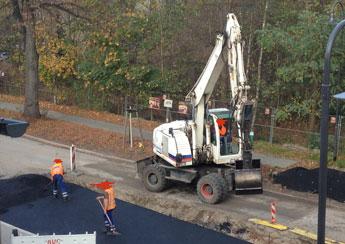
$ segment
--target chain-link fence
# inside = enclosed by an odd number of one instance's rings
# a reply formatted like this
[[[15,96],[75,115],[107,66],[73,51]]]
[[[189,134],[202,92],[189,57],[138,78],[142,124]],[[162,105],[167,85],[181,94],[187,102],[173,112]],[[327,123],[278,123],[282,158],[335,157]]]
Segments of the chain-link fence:
[[[96,105],[87,95],[82,102],[78,104],[78,99],[69,99],[61,101],[57,99],[58,96],[56,92],[45,89],[39,89],[39,100],[66,105],[73,105],[88,109],[102,110],[121,115],[125,115],[125,111],[130,108],[138,111],[140,118],[147,120],[164,122],[191,118],[192,110],[184,104],[184,96],[175,96],[168,94],[155,93],[145,101],[141,100],[136,97],[124,96],[117,96],[101,101],[101,105]],[[303,117],[297,114],[290,114],[289,119],[282,121],[277,120],[276,113],[276,109],[259,105],[257,108],[256,118],[253,130],[254,134],[254,140],[264,140],[271,143],[286,144],[306,150],[319,149],[320,145],[320,132],[310,132],[308,126],[308,115]],[[343,124],[344,116],[339,115],[337,120],[334,115],[330,115],[329,132],[329,150],[334,152],[334,156],[345,153],[345,133]],[[7,84],[0,82],[0,93],[18,96],[24,96],[24,87]],[[229,107],[229,102],[212,99],[209,102],[209,108]],[[314,124],[314,128],[320,128],[320,118],[316,117]]]

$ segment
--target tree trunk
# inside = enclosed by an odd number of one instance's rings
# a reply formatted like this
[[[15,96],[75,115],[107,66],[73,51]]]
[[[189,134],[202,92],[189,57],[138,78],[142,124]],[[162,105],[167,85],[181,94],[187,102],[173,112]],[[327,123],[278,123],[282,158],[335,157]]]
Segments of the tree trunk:
[[[256,93],[254,105],[253,111],[253,115],[251,127],[251,129],[252,131],[255,123],[257,110],[257,106],[260,92],[261,84],[261,69],[263,52],[263,48],[261,46],[260,52],[258,64],[258,79],[256,87]],[[266,18],[268,6],[268,0],[266,0],[265,8],[264,13],[262,26],[262,30],[266,29],[265,28],[266,22]]]
[[[13,15],[15,19],[16,19],[19,24],[20,39],[19,40],[19,47],[21,52],[24,52],[25,48],[25,40],[26,30],[24,25],[24,21],[20,12],[20,7],[18,1],[19,0],[12,0],[13,10]]]
[[[35,38],[35,26],[34,21],[32,16],[27,22],[26,28],[25,43],[25,56],[26,60],[25,67],[25,97],[24,112],[24,116],[32,118],[40,118],[38,95],[38,62],[39,58],[36,47]]]
[[[252,36],[253,30],[252,32],[253,20],[253,12],[251,12],[251,17],[249,33],[248,46],[247,53],[247,57],[246,74],[248,80],[249,76],[249,70],[250,64],[251,52],[252,40]]]

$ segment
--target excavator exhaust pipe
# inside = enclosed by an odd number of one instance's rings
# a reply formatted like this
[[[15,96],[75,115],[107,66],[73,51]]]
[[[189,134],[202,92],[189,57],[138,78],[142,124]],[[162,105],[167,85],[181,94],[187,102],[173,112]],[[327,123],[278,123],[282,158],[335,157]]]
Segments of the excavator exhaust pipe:
[[[235,186],[235,190],[236,192],[243,191],[256,190],[262,192],[263,187],[262,186],[262,177],[261,164],[260,159],[252,159],[250,167],[242,167],[244,166],[243,161],[240,161],[236,162],[236,169],[234,175]]]

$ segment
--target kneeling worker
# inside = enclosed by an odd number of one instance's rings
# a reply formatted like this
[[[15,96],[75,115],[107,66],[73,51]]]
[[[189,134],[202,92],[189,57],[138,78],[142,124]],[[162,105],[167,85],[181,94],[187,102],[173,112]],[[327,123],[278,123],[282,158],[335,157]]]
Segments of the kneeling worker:
[[[54,198],[58,198],[57,184],[58,184],[61,190],[64,201],[66,202],[71,199],[68,196],[65,185],[63,179],[64,169],[62,165],[63,161],[60,159],[56,159],[54,160],[55,164],[51,167],[51,179],[53,183],[53,194]]]

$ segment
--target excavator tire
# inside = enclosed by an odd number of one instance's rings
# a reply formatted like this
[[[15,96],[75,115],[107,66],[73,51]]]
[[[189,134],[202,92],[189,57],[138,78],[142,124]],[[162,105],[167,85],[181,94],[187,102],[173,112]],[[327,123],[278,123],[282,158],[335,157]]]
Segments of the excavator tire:
[[[233,181],[234,183],[234,178],[233,174],[229,173],[226,173],[224,176],[225,179],[227,184],[227,188],[228,192],[231,192],[233,189],[234,185]]]
[[[224,200],[228,195],[229,191],[229,187],[227,182],[225,178],[221,177],[220,176],[220,181],[223,189],[223,193],[221,201],[222,200]]]
[[[202,201],[210,204],[214,204],[222,200],[224,195],[224,188],[225,190],[224,184],[225,180],[222,176],[216,173],[210,173],[200,178],[200,179],[197,184],[197,191],[199,196]]]
[[[142,179],[144,184],[147,189],[152,192],[160,192],[166,189],[168,181],[165,177],[165,173],[164,169],[163,169],[156,164],[151,164],[153,165],[149,165],[143,170]]]

